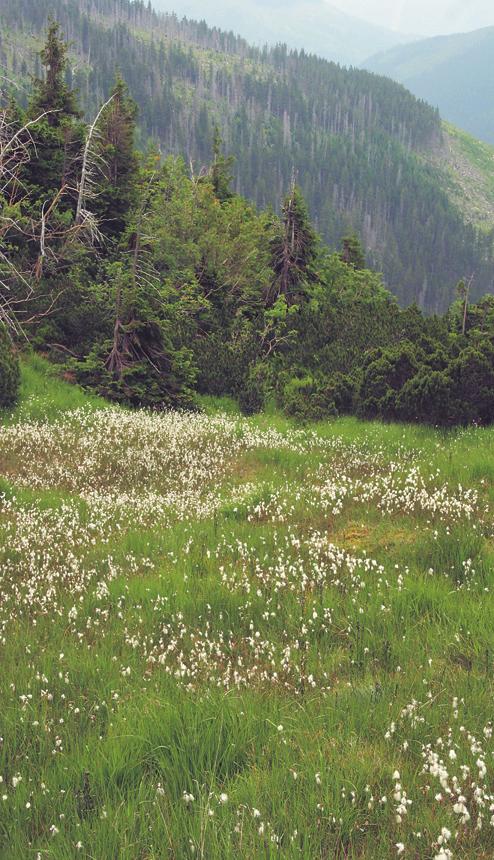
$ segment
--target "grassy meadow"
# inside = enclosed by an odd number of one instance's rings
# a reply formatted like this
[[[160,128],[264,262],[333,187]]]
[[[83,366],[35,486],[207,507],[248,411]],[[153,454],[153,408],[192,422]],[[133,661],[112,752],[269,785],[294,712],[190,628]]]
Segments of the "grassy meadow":
[[[494,430],[473,429],[448,434],[422,428],[362,423],[350,418],[301,428],[276,415],[241,419],[232,403],[207,400],[195,415],[134,413],[113,408],[58,380],[39,358],[24,363],[21,404],[0,425],[0,859],[157,860],[255,858],[486,860],[494,856],[494,558],[492,507],[494,500]]]

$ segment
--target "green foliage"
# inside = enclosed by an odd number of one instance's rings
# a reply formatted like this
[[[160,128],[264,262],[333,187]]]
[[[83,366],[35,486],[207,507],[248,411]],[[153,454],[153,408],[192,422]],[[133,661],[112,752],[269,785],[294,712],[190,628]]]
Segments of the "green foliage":
[[[158,142],[163,152],[183,156],[200,175],[211,174],[211,144],[215,128],[220,128],[225,151],[236,159],[233,168],[220,148],[215,168],[220,198],[230,197],[232,189],[246,195],[260,207],[279,207],[282,191],[290,186],[294,170],[319,233],[332,248],[340,247],[341,239],[357,230],[365,245],[369,264],[384,272],[386,283],[404,306],[414,300],[430,311],[445,312],[453,296],[455,282],[475,271],[474,299],[492,286],[492,218],[486,218],[483,231],[465,222],[464,209],[473,210],[469,162],[450,178],[443,167],[442,128],[437,111],[390,80],[355,69],[347,69],[281,45],[265,51],[249,47],[243,40],[196,22],[158,14],[144,4],[106,0],[23,0],[21,16],[17,0],[3,0],[0,18],[7,32],[7,57],[12,39],[20,44],[27,70],[21,81],[26,85],[29,71],[38,77],[31,46],[26,48],[26,33],[42,33],[50,13],[63,23],[74,42],[67,78],[77,89],[87,115],[93,117],[114,86],[116,65],[127,82],[131,96],[140,107],[138,143],[144,151],[149,141]],[[470,177],[467,187],[458,195],[465,173]],[[483,158],[490,171],[492,156]]]
[[[365,362],[360,393],[360,410],[365,416],[419,422],[442,426],[477,424],[491,424],[494,420],[494,346],[490,340],[469,345],[468,341],[462,345],[450,338],[446,352],[443,344],[436,343],[436,351],[427,353],[419,346],[408,341],[399,346],[371,352]]]
[[[73,181],[76,160],[80,152],[82,139],[83,127],[79,120],[81,116],[75,93],[67,83],[65,77],[68,65],[68,49],[62,38],[59,24],[52,20],[49,26],[45,45],[40,54],[41,64],[45,71],[44,76],[36,78],[33,83],[33,93],[29,104],[28,117],[31,121],[42,117],[30,130],[37,151],[36,160],[30,161],[26,168],[25,181],[38,191],[39,200],[44,203],[43,196],[61,190],[66,198],[74,192]]]
[[[18,358],[14,351],[12,343],[4,324],[0,322],[0,408],[9,408],[15,405],[18,399],[20,382],[20,371]]]
[[[365,253],[356,233],[346,233],[341,254],[328,254],[313,225],[301,190],[292,181],[279,218],[272,210],[261,213],[231,190],[231,158],[225,154],[217,125],[214,130],[213,161],[198,177],[174,156],[164,160],[152,146],[144,159],[134,149],[136,107],[119,75],[111,97],[89,132],[78,119],[74,93],[65,80],[68,58],[57,27],[52,25],[41,60],[47,66],[45,78],[35,83],[31,110],[50,103],[61,105],[35,126],[45,137],[23,168],[31,183],[16,186],[5,210],[9,221],[21,225],[4,246],[17,270],[28,276],[9,279],[9,299],[30,319],[32,345],[66,366],[74,379],[108,399],[133,407],[194,409],[197,395],[235,398],[244,414],[254,414],[274,399],[290,417],[305,421],[346,414],[449,426],[494,422],[494,297],[470,305],[472,281],[460,283],[457,301],[445,316],[426,317],[416,304],[402,311],[378,274],[365,267]],[[85,206],[95,205],[92,244],[79,238],[80,196],[75,207],[74,190],[81,187],[87,180]],[[50,184],[55,196],[50,208],[48,227],[35,242],[27,229]],[[14,126],[21,126],[22,112],[11,100],[7,112]],[[48,137],[54,153],[53,162],[46,159]],[[36,275],[36,288],[28,289],[32,269]]]
[[[115,304],[112,324],[114,337],[98,341],[83,360],[70,363],[79,382],[95,388],[101,396],[136,407],[179,408],[190,407],[193,401],[192,391],[196,374],[190,349],[177,343],[172,303],[166,303],[166,296],[160,301],[139,278],[134,250],[133,265],[128,272],[118,261],[107,268],[107,288],[100,291],[106,302],[111,298]]]
[[[294,377],[287,380],[282,387],[279,397],[279,403],[288,415],[302,421],[318,421],[327,418],[350,413],[353,411],[353,403],[355,395],[355,381],[349,376],[336,372],[332,376],[315,378],[309,375],[300,378]]]
[[[269,369],[266,364],[259,362],[256,364],[251,364],[248,369],[239,392],[238,398],[240,407],[243,413],[247,415],[255,414],[263,411],[266,401],[269,379]]]
[[[366,358],[363,369],[360,404],[363,414],[369,417],[374,417],[380,415],[392,416],[396,411],[396,400],[401,390],[405,385],[415,374],[419,366],[416,347],[410,342],[405,342],[397,346],[371,351]]]
[[[233,179],[232,171],[234,160],[232,156],[226,157],[223,153],[223,143],[218,126],[216,125],[214,130],[213,153],[213,161],[210,169],[209,176],[215,195],[219,201],[223,203],[231,199],[233,195],[231,190],[231,186]]]
[[[117,236],[125,229],[127,213],[136,200],[136,184],[138,165],[134,142],[137,113],[137,106],[129,96],[127,86],[119,74],[110,95],[111,101],[105,109],[98,130],[97,150],[98,188],[96,211],[100,219],[101,229],[106,236]]]
[[[270,248],[274,278],[268,296],[268,303],[274,303],[281,295],[289,306],[295,304],[306,296],[311,282],[314,278],[314,265],[317,254],[317,238],[310,221],[307,206],[300,190],[294,185],[290,192],[285,198],[282,209],[282,220],[274,222]]]
[[[45,70],[45,78],[36,78],[33,84],[33,94],[30,105],[30,112],[34,117],[43,112],[50,112],[48,120],[51,125],[57,126],[64,117],[78,115],[78,109],[73,90],[68,86],[64,78],[68,59],[68,48],[61,36],[60,24],[52,19],[49,25],[45,44],[40,53],[41,63]]]
[[[366,266],[365,255],[365,251],[361,242],[357,234],[354,233],[344,237],[343,236],[341,257],[342,261],[356,269],[364,269]]]
[[[407,381],[396,399],[395,407],[395,413],[405,420],[431,424],[435,426],[440,426],[448,423],[448,418],[451,414],[451,405],[452,385],[451,378],[445,370],[433,370],[429,365],[420,367],[413,377]]]

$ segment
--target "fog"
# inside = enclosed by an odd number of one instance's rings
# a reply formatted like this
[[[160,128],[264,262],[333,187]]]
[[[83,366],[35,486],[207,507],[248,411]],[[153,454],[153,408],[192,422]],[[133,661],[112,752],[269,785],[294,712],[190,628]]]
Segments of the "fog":
[[[494,0],[332,0],[329,4],[349,14],[356,15],[374,23],[407,33],[415,33],[427,36],[465,31],[494,25]]]
[[[257,16],[262,27],[262,17],[275,11],[279,16],[279,24],[283,27],[283,11],[292,18],[299,13],[303,16],[314,11],[319,4],[365,20],[379,26],[404,33],[428,36],[461,32],[494,25],[494,0],[153,0],[153,5],[180,13],[191,12],[196,15],[199,7],[201,16],[213,23],[223,24],[228,11],[241,19],[250,17],[253,27]],[[228,26],[235,22],[227,19]]]

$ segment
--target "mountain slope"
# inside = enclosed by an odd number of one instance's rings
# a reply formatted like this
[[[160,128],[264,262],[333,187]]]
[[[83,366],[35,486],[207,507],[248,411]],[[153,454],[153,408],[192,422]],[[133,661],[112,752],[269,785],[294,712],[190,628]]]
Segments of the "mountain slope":
[[[431,152],[431,163],[444,172],[447,178],[446,182],[451,198],[455,200],[468,220],[490,231],[494,222],[494,146],[474,139],[467,133],[444,121],[442,141],[438,149]]]
[[[181,153],[197,172],[210,158],[214,124],[218,122],[228,151],[235,155],[235,188],[261,206],[278,206],[295,170],[318,230],[333,247],[350,228],[359,230],[369,251],[369,262],[384,272],[386,282],[404,305],[416,301],[429,310],[443,310],[451,300],[456,282],[466,274],[476,273],[475,288],[478,294],[492,288],[493,241],[488,217],[477,218],[465,199],[470,194],[455,178],[455,168],[442,163],[445,141],[438,113],[393,82],[357,69],[345,70],[333,64],[283,48],[257,50],[233,35],[173,16],[157,16],[142,3],[108,0],[5,0],[0,9],[2,62],[20,81],[36,68],[36,50],[49,14],[55,14],[73,45],[72,76],[86,110],[93,114],[111,86],[118,65],[140,107],[141,145],[157,140],[163,152]]]
[[[480,138],[494,144],[494,73],[492,61],[494,54],[494,26],[473,32],[433,38],[398,47],[372,57],[364,62],[364,66],[371,71],[388,76],[402,83],[419,97],[438,107],[445,118]]]
[[[208,24],[238,33],[255,45],[287,43],[288,47],[302,49],[333,61],[348,65],[358,65],[368,56],[370,50],[377,52],[410,41],[412,37],[377,26],[355,17],[350,16],[328,4],[325,0],[253,0],[247,5],[241,0],[221,0],[209,8],[200,0],[156,0],[156,8],[198,20],[206,18]]]

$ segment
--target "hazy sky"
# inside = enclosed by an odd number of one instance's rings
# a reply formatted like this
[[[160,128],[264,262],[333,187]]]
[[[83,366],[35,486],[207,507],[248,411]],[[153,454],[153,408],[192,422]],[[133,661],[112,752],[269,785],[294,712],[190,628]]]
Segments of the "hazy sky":
[[[426,35],[434,35],[465,31],[494,25],[494,0],[327,0],[330,5],[378,24],[402,31]]]

